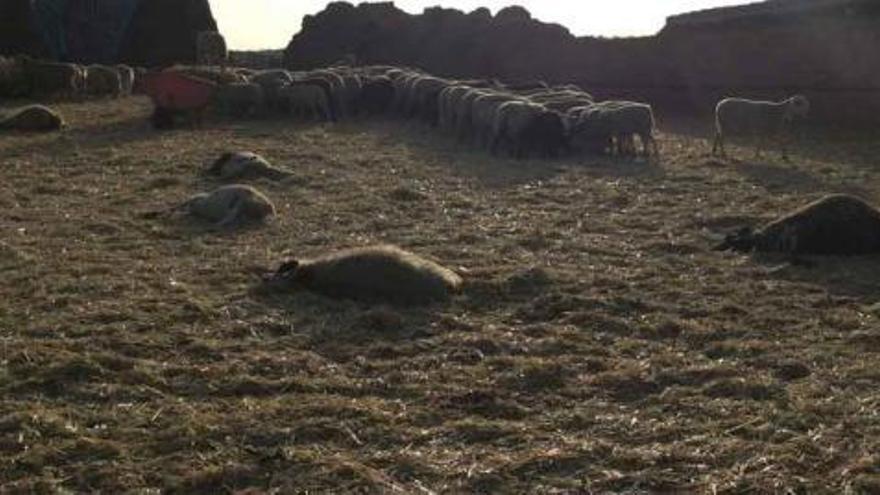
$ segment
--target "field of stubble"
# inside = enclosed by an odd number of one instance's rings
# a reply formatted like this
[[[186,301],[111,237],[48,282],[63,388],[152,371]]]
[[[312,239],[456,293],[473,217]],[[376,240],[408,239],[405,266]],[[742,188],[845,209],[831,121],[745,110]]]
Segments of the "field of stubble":
[[[71,127],[50,135],[0,134],[0,272],[0,492],[7,493],[759,493],[879,493],[880,475],[880,258],[817,259],[814,267],[792,265],[781,259],[712,252],[719,235],[740,225],[761,222],[829,192],[850,192],[880,201],[876,136],[813,132],[790,164],[771,154],[757,161],[743,148],[728,162],[713,161],[692,123],[660,120],[664,158],[660,166],[593,158],[519,162],[489,157],[416,124],[388,120],[324,125],[281,121],[210,121],[204,129],[156,133],[147,126],[147,99],[59,104]],[[435,259],[465,275],[466,287],[451,303],[423,308],[370,307],[302,292],[270,296],[254,290],[261,274],[285,258],[386,241]],[[218,185],[199,173],[221,150],[254,150],[295,175],[283,183],[254,183],[277,203],[279,216],[264,227],[220,233],[183,219],[148,220],[141,215]]]

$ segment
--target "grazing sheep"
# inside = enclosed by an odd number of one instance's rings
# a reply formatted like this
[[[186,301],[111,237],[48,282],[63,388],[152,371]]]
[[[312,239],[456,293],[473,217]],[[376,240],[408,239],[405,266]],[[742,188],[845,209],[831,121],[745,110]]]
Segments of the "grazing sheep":
[[[109,95],[115,97],[119,96],[122,92],[122,83],[119,72],[114,68],[102,65],[91,65],[87,67],[86,78],[86,93],[93,96],[105,96]]]
[[[222,67],[212,66],[197,66],[177,65],[163,70],[170,72],[174,72],[201,79],[207,80],[219,84],[227,84],[247,82],[247,78],[232,70],[229,70]]]
[[[478,146],[483,147],[488,146],[491,142],[498,108],[506,102],[515,101],[520,101],[515,97],[507,94],[499,93],[488,93],[475,97],[471,105],[470,122],[472,137]]]
[[[136,67],[132,70],[134,70],[135,77],[133,86],[132,91],[133,94],[144,94],[143,79],[147,73],[147,69],[140,67]]]
[[[277,110],[285,104],[280,97],[281,88],[289,84],[293,81],[293,77],[288,71],[281,69],[273,69],[259,72],[252,76],[249,81],[260,85],[263,89],[265,106],[269,109]]]
[[[776,137],[780,138],[782,157],[787,160],[786,140],[785,135],[795,120],[805,118],[809,112],[810,106],[809,100],[804,95],[796,95],[785,100],[778,102],[749,100],[741,98],[725,98],[717,104],[715,112],[715,120],[716,130],[713,145],[712,155],[725,155],[724,142],[727,137],[736,135],[747,136],[757,140],[755,156],[759,156],[767,138]]]
[[[490,146],[490,153],[497,154],[499,144],[506,142],[514,157],[519,158],[526,154],[531,143],[526,143],[524,134],[534,119],[546,109],[540,105],[525,101],[507,101],[498,106],[495,115]]]
[[[309,72],[301,79],[296,79],[296,81],[320,86],[324,89],[333,115],[331,120],[335,121],[340,118],[344,118],[349,114],[349,110],[346,106],[345,95],[345,81],[337,74],[327,70]]]
[[[29,84],[27,75],[24,65],[21,61],[14,58],[8,58],[0,56],[0,97],[16,97],[25,96],[29,90]]]
[[[317,85],[309,83],[297,81],[279,89],[279,98],[289,110],[297,116],[316,119],[334,120],[334,114],[329,103],[326,91],[321,87]]]
[[[250,152],[227,152],[220,156],[211,166],[206,172],[210,175],[217,176],[222,181],[243,180],[257,178],[267,178],[271,180],[281,180],[290,176],[289,172],[283,171],[274,167],[265,159],[260,155]]]
[[[624,101],[606,101],[583,107],[574,107],[573,111],[568,113],[568,117],[577,116],[571,126],[571,135],[574,141],[582,140],[588,142],[591,149],[602,150],[611,145],[616,141],[618,153],[623,154],[627,152],[626,145],[631,144],[633,135],[639,136],[643,147],[643,154],[647,157],[659,157],[659,151],[656,140],[653,135],[655,126],[653,112],[649,104]]]
[[[231,83],[219,86],[215,96],[216,103],[221,108],[223,112],[236,117],[241,117],[252,115],[262,108],[264,103],[264,92],[263,87],[255,83]]]
[[[462,283],[461,277],[447,268],[394,246],[382,245],[340,251],[310,260],[294,260],[283,263],[277,271],[266,278],[267,286],[273,289],[281,290],[302,287],[330,297],[373,302],[407,305],[416,305],[447,300],[451,294],[459,289]]]
[[[124,64],[115,65],[116,70],[118,71],[121,83],[121,95],[131,95],[133,92],[136,75],[134,69]]]
[[[859,255],[880,253],[880,211],[859,198],[850,195],[836,194],[826,196],[772,222],[757,231],[746,228],[735,234],[727,236],[726,240],[714,249],[719,250],[774,252],[793,254],[840,255]]]
[[[359,105],[362,91],[363,91],[363,78],[359,75],[348,71],[338,70],[336,72],[343,82],[343,91],[341,95],[341,108],[343,108],[347,117],[355,117],[360,111]]]
[[[453,115],[452,119],[455,124],[455,133],[459,141],[468,141],[474,137],[474,104],[477,99],[483,96],[490,95],[499,95],[501,93],[480,89],[470,89],[462,96],[457,101],[451,111]]]
[[[656,139],[654,137],[655,122],[651,106],[643,103],[629,102],[617,102],[615,106],[606,106],[611,110],[608,114],[612,132],[617,142],[619,153],[625,153],[625,143],[631,142],[633,135],[638,136],[642,144],[644,157],[659,157],[659,151]]]
[[[369,76],[364,79],[358,105],[361,110],[368,115],[384,114],[391,106],[394,98],[394,90],[393,81],[388,76]]]
[[[59,130],[65,125],[63,119],[59,113],[47,107],[40,105],[30,105],[14,110],[8,114],[0,117],[0,129],[41,132]]]
[[[221,34],[215,31],[202,31],[197,33],[196,42],[196,60],[198,65],[225,65],[228,56],[225,39]]]
[[[546,82],[538,80],[536,81],[523,81],[508,83],[503,84],[501,89],[505,89],[508,91],[515,92],[537,90],[547,90],[549,87]]]
[[[319,100],[325,103],[324,107],[322,110],[324,119],[335,122],[339,116],[340,108],[335,96],[339,96],[334,85],[338,82],[327,77],[318,75],[319,76],[310,76],[305,78],[297,79],[290,86],[298,86],[309,87],[308,91],[314,91],[314,87],[323,91],[324,97]],[[319,99],[316,95],[309,97],[309,101],[317,102]],[[285,102],[289,103],[289,99]]]
[[[31,91],[38,95],[62,95],[70,97],[77,93],[77,80],[80,75],[78,67],[74,64],[49,62],[25,59],[24,66],[30,85]]]
[[[235,184],[220,187],[208,193],[197,194],[171,211],[182,212],[187,214],[212,223],[219,227],[224,227],[264,221],[267,217],[275,215],[276,210],[272,202],[263,194],[254,188],[246,185]]]
[[[413,94],[410,102],[411,106],[408,111],[408,117],[417,116],[427,123],[433,126],[437,125],[438,121],[438,97],[442,90],[451,85],[448,81],[438,78],[430,77],[426,77],[418,80],[412,88]]]
[[[458,126],[456,110],[461,100],[473,87],[460,84],[446,87],[440,94],[438,98],[438,123],[440,128],[445,131],[450,132],[454,131]]]

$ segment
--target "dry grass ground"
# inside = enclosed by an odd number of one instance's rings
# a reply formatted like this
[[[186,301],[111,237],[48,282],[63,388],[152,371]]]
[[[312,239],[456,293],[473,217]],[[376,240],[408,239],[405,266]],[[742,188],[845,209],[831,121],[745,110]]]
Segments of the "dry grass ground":
[[[710,251],[719,234],[738,225],[766,220],[828,192],[856,192],[875,202],[880,199],[877,134],[814,136],[791,163],[752,160],[746,149],[724,164],[710,159],[706,141],[688,132],[690,126],[661,121],[664,161],[660,167],[606,160],[509,161],[464,148],[413,123],[371,122],[318,125],[274,121],[214,122],[199,131],[154,132],[147,126],[148,101],[128,100],[59,104],[71,127],[50,135],[0,134],[0,253],[0,395],[0,487],[4,493],[102,492],[107,493],[263,493],[878,493],[880,489],[880,258],[819,259],[814,267],[794,266],[784,260]],[[285,258],[375,242],[391,242],[436,259],[466,275],[466,289],[449,304],[419,309],[373,308],[305,293],[271,296],[254,291],[259,274]],[[198,172],[224,149],[251,149],[295,173],[283,183],[257,182],[279,207],[279,217],[263,228],[219,233],[182,219],[147,220],[140,215],[217,185]]]

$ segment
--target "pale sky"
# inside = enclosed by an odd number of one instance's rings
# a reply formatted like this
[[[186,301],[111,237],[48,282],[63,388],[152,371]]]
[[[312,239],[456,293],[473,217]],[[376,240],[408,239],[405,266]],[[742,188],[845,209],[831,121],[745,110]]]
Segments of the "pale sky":
[[[534,17],[542,21],[564,25],[576,36],[592,35],[609,37],[651,35],[661,29],[667,16],[706,8],[747,3],[748,0],[397,0],[394,5],[410,13],[420,13],[427,7],[439,5],[469,12],[481,6],[489,7],[493,13],[506,6],[516,4],[526,7]],[[302,16],[322,11],[328,0],[210,0],[215,19],[230,48],[241,50],[283,48],[300,28]],[[357,6],[360,0],[350,1]]]

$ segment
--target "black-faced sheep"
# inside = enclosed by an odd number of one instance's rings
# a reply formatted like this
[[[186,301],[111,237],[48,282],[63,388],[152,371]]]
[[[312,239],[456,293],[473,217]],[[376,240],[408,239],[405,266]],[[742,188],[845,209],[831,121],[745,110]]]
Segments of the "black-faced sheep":
[[[222,155],[208,168],[207,173],[224,181],[244,180],[258,178],[267,178],[271,180],[281,180],[290,176],[290,173],[273,167],[266,159],[259,155],[251,152],[227,152]]]
[[[535,153],[548,157],[559,155],[565,146],[565,129],[561,116],[557,113],[549,110],[544,106],[526,101],[509,101],[500,105],[496,111],[490,148],[490,152],[494,154],[498,152],[498,147],[504,143],[514,156],[519,158]]]
[[[333,298],[351,299],[368,302],[416,305],[446,300],[461,287],[462,278],[451,270],[436,263],[394,246],[384,245],[346,250],[307,260],[294,260],[283,263],[279,269],[265,280],[267,287],[278,290],[305,288]]]
[[[391,107],[394,97],[394,87],[391,78],[384,76],[367,76],[363,81],[363,85],[358,104],[360,110],[368,115],[374,115],[383,114]]]
[[[65,124],[63,119],[59,113],[47,107],[40,105],[29,105],[24,107],[16,109],[5,115],[0,115],[0,129],[42,132],[58,130],[62,128]]]
[[[725,98],[717,104],[715,112],[715,133],[712,154],[718,154],[725,155],[724,142],[727,137],[739,135],[749,137],[757,141],[755,155],[759,156],[767,138],[779,138],[781,142],[781,150],[783,158],[787,158],[786,142],[788,133],[795,120],[805,118],[809,112],[810,106],[809,100],[804,95],[796,95],[785,100],[778,102],[752,100],[740,98]]]
[[[748,228],[729,236],[715,250],[725,250],[771,252],[794,254],[838,255],[859,255],[880,253],[880,211],[859,198],[850,195],[836,194],[826,196],[774,221],[755,231]]]

